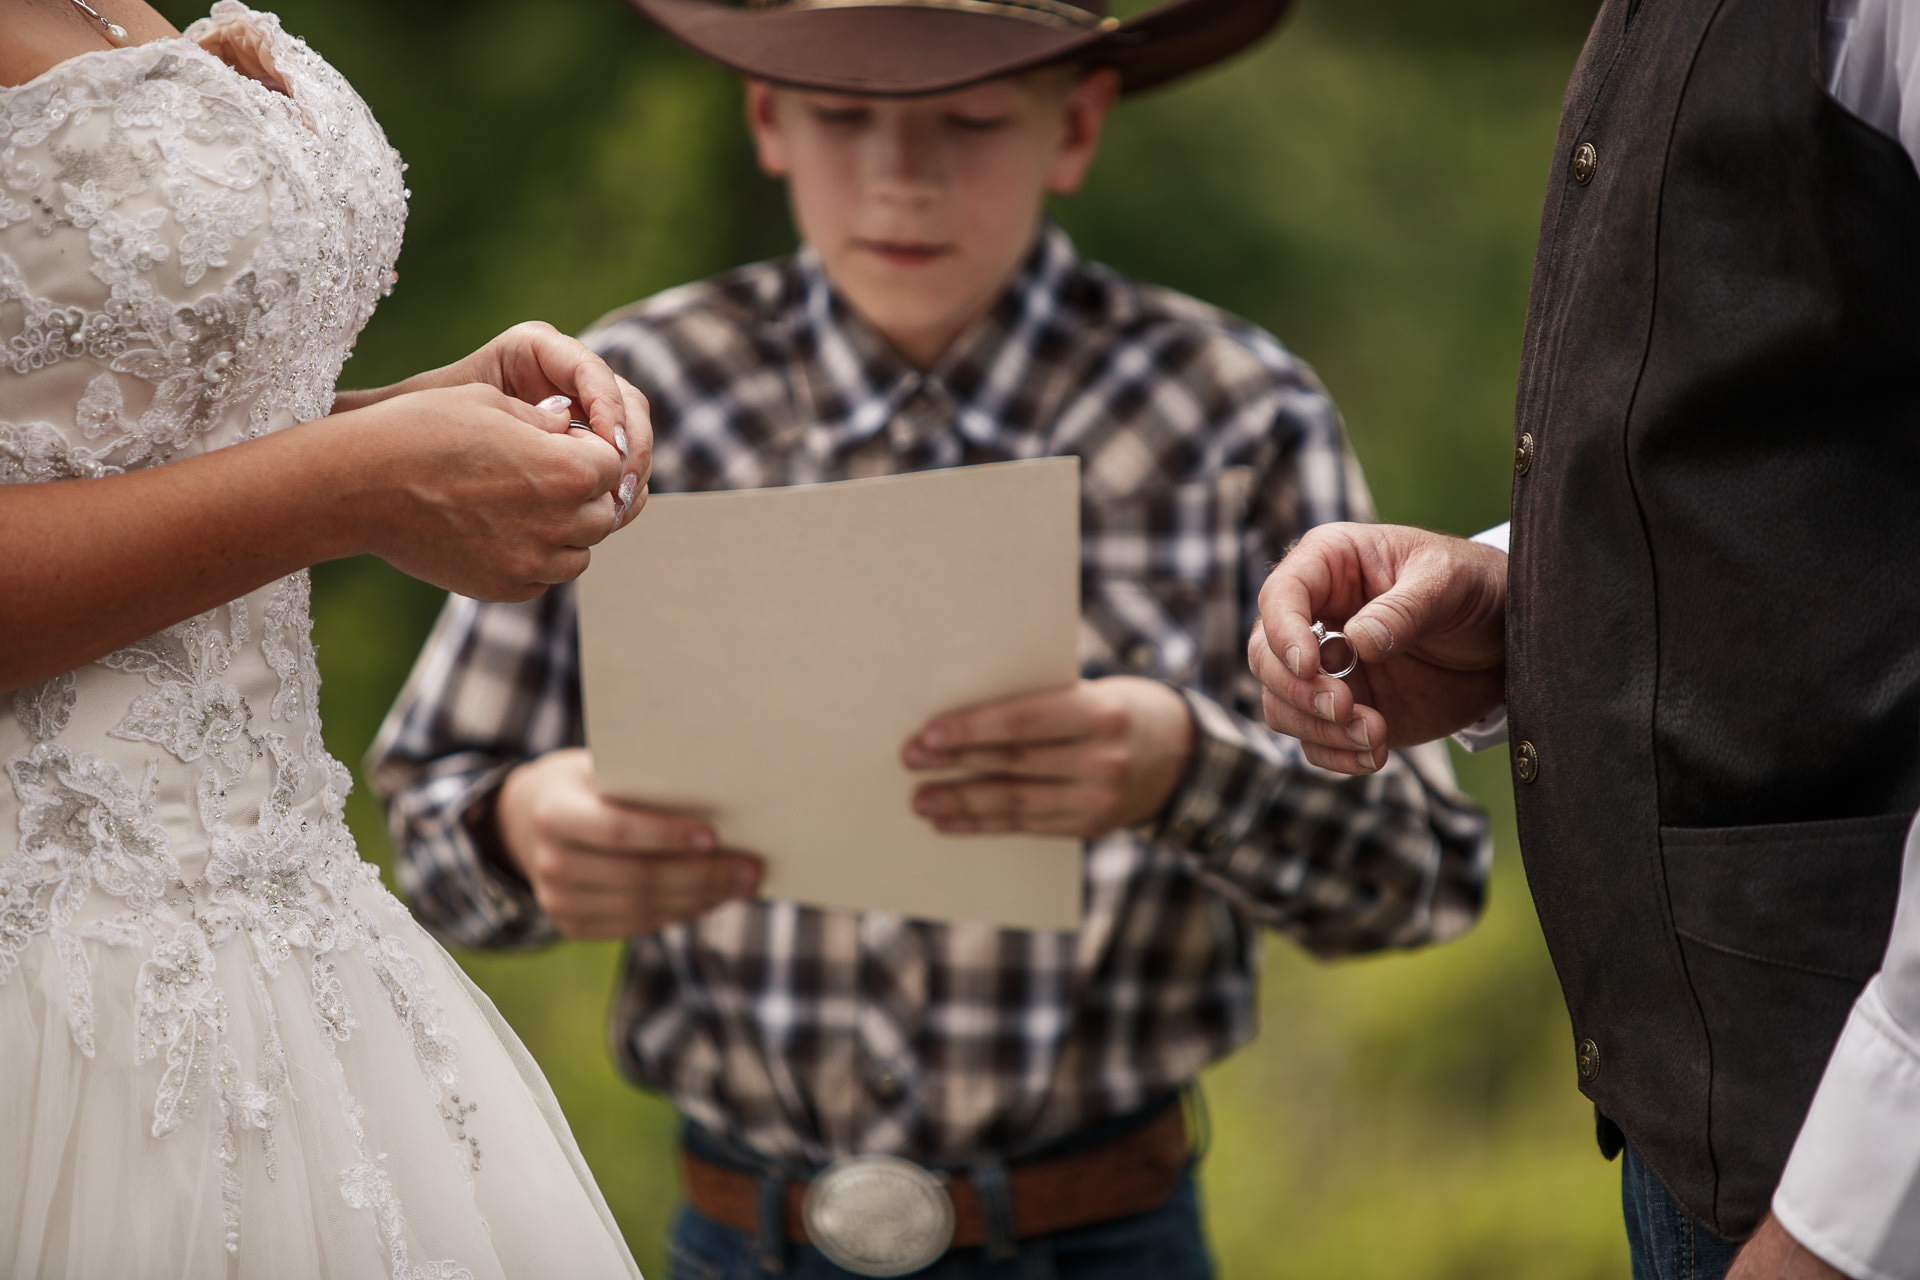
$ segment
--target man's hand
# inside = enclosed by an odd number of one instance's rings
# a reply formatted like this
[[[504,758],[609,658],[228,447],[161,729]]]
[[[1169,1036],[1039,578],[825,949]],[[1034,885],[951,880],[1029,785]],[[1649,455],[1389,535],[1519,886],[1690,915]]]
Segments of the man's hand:
[[[499,828],[509,855],[531,883],[537,901],[565,935],[576,938],[614,938],[644,933],[699,916],[729,900],[751,898],[757,890],[763,869],[759,857],[735,851],[718,851],[714,829],[692,818],[612,802],[595,789],[590,754],[584,749],[568,749],[542,755],[510,772],[497,800]]]
[[[1249,664],[1265,688],[1263,706],[1268,726],[1300,740],[1311,763],[1343,774],[1366,774],[1384,765],[1388,749],[1430,741],[1471,724],[1498,707],[1504,695],[1506,556],[1494,548],[1413,528],[1364,524],[1332,524],[1312,529],[1275,569],[1260,593],[1261,621],[1249,640]],[[1344,632],[1361,664],[1343,680],[1325,675],[1311,623]]]
[[[1194,731],[1184,699],[1169,686],[1138,677],[1112,677],[1080,683],[1068,690],[1011,699],[931,720],[902,750],[903,763],[915,770],[962,770],[972,775],[955,781],[924,784],[915,791],[912,807],[943,833],[978,834],[1020,831],[1094,838],[1152,816],[1164,806],[1185,771]]]
[[[1807,1250],[1769,1214],[1739,1254],[1727,1276],[1727,1280],[1847,1280],[1846,1275]]]

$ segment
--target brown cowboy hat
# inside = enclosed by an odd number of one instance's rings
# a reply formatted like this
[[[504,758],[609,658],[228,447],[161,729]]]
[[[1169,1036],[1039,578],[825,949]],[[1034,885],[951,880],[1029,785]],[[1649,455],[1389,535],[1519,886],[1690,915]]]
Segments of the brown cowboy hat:
[[[630,0],[636,8],[688,47],[741,74],[792,87],[867,96],[903,96],[944,92],[1013,73],[1070,60],[1116,68],[1125,93],[1148,89],[1233,54],[1270,30],[1290,8],[1293,0],[1172,0],[1123,21],[1106,15],[1106,0],[779,0],[745,6],[708,0]]]

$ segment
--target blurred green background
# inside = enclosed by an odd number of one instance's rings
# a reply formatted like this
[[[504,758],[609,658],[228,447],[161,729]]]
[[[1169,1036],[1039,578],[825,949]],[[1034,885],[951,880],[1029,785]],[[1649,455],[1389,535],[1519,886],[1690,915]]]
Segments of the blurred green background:
[[[1087,255],[1220,303],[1267,326],[1317,367],[1340,403],[1384,518],[1469,533],[1505,518],[1512,396],[1532,249],[1559,98],[1596,0],[1308,0],[1278,39],[1212,73],[1121,106],[1089,188],[1056,210]],[[1488,916],[1466,941],[1430,952],[1319,966],[1277,940],[1268,949],[1260,1040],[1206,1076],[1214,1143],[1202,1173],[1213,1245],[1228,1280],[1627,1276],[1615,1170],[1594,1151],[1591,1111],[1575,1090],[1570,1033],[1516,856],[1506,767],[1499,754],[1460,762],[1466,783],[1497,815],[1498,864]],[[732,78],[669,45],[614,0],[281,0],[282,17],[355,81],[411,165],[412,217],[399,287],[363,337],[345,385],[376,385],[457,357],[516,320],[536,316],[576,330],[615,305],[792,245],[782,192],[753,172]],[[662,1277],[661,1236],[675,1196],[669,1107],[624,1085],[612,1070],[602,1026],[618,956],[607,946],[568,945],[536,955],[461,955],[542,1061],[643,1267]],[[316,570],[316,611],[329,745],[358,763],[439,605],[437,594],[373,561],[344,561]],[[378,809],[362,787],[350,814],[369,857],[388,855]],[[199,14],[189,3],[161,4],[182,25]]]

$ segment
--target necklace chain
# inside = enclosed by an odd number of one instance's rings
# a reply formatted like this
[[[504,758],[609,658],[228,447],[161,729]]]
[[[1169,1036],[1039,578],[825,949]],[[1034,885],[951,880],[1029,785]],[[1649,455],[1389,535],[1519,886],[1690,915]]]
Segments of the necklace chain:
[[[109,38],[116,43],[124,41],[129,37],[126,28],[108,19],[84,0],[70,0],[77,8],[100,24]]]

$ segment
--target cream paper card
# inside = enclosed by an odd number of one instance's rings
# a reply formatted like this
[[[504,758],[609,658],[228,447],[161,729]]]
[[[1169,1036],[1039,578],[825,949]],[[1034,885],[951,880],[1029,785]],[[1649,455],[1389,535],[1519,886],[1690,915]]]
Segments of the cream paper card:
[[[1048,458],[788,488],[656,496],[629,529],[597,547],[579,590],[585,716],[598,784],[608,795],[699,815],[715,824],[724,846],[757,852],[768,860],[763,894],[812,904],[1035,929],[1075,930],[1081,910],[1081,843],[1056,836],[942,836],[909,810],[915,778],[898,760],[901,745],[933,714],[1069,684],[1077,678],[1079,460]]]

